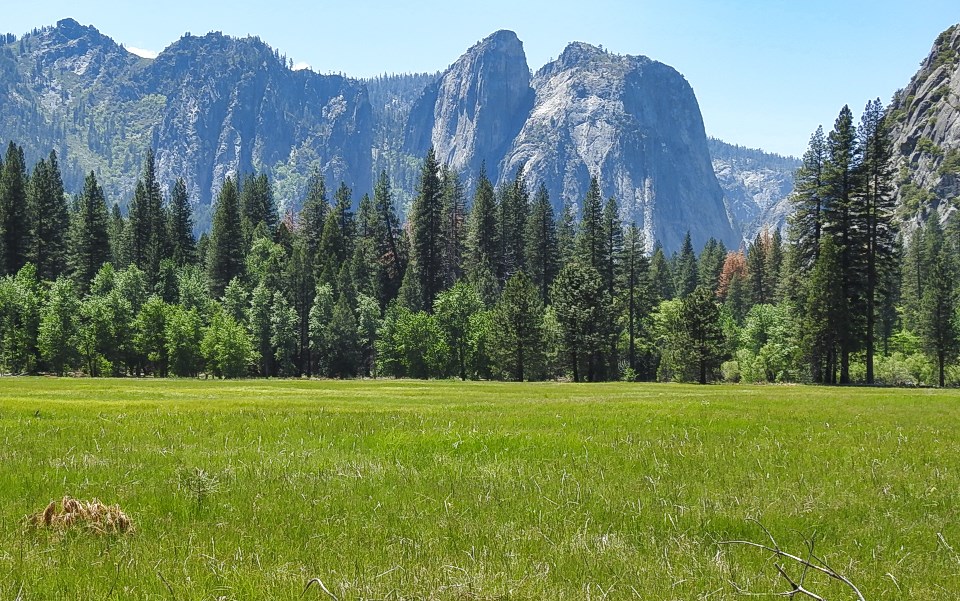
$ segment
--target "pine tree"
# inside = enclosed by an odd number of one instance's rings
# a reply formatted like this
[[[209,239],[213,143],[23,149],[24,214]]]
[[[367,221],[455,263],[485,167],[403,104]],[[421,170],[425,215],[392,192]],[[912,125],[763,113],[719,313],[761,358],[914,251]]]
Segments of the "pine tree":
[[[444,217],[442,231],[444,243],[443,256],[444,288],[450,287],[463,276],[463,269],[466,240],[466,213],[464,191],[463,186],[458,175],[445,165],[441,169],[441,177],[443,212]]]
[[[874,384],[874,364],[877,304],[883,292],[882,284],[885,280],[885,273],[891,269],[897,258],[896,249],[897,230],[894,219],[895,199],[893,192],[891,163],[893,152],[888,123],[880,101],[876,99],[865,106],[858,132],[860,146],[863,151],[863,161],[860,168],[863,188],[859,201],[862,224],[857,227],[866,247],[866,267],[864,296],[866,304],[865,344],[866,348],[866,384]]]
[[[529,212],[529,196],[523,171],[523,167],[518,167],[512,182],[505,184],[501,194],[502,199],[500,205],[500,249],[501,281],[505,282],[516,273],[525,269],[525,244],[526,224]]]
[[[620,263],[622,267],[620,288],[626,321],[627,349],[627,365],[642,379],[650,379],[655,375],[650,361],[641,362],[638,356],[637,342],[645,335],[645,324],[654,306],[654,295],[650,278],[650,263],[645,253],[645,243],[643,234],[634,221],[627,230],[621,254]]]
[[[603,209],[598,179],[593,176],[584,203],[579,229],[576,239],[576,256],[580,262],[591,267],[601,275],[606,268],[608,259],[606,251],[607,246],[604,239]]]
[[[534,197],[527,225],[525,252],[526,263],[532,281],[539,292],[542,302],[547,303],[549,290],[559,270],[559,253],[556,228],[553,211],[545,184],[541,183]]]
[[[337,223],[344,246],[345,256],[348,257],[352,254],[354,241],[356,237],[356,222],[352,207],[353,203],[352,198],[352,191],[342,180],[334,194],[334,206],[332,212],[336,216]]]
[[[83,192],[79,200],[79,204],[71,234],[69,260],[71,271],[78,288],[82,293],[86,291],[90,282],[104,263],[111,261],[111,252],[109,234],[109,217],[103,191],[96,179],[95,174],[91,171],[85,179]]]
[[[860,152],[850,109],[844,105],[827,140],[827,160],[824,171],[824,231],[833,237],[838,249],[840,258],[839,279],[840,294],[837,308],[837,320],[833,324],[838,334],[840,361],[840,384],[850,383],[850,356],[858,350],[864,335],[864,273],[865,269],[861,225],[861,207],[856,200],[860,184],[860,173],[858,167]]]
[[[685,236],[679,253],[677,256],[674,267],[674,288],[676,296],[680,298],[684,297],[692,293],[696,289],[698,280],[697,265],[697,260],[693,248],[689,230]]]
[[[323,233],[318,251],[318,266],[317,282],[326,283],[336,287],[337,281],[341,267],[348,262],[348,247],[341,228],[341,221],[335,209],[328,214],[323,229]]]
[[[28,199],[30,222],[30,244],[26,258],[36,266],[38,277],[42,280],[53,281],[66,272],[67,262],[67,234],[69,226],[69,215],[56,153],[52,150],[47,160],[41,159],[36,166],[29,182],[28,191]]]
[[[219,192],[214,213],[207,257],[208,284],[211,294],[216,298],[221,297],[227,284],[235,277],[243,277],[245,262],[242,226],[237,189],[232,179],[228,176]]]
[[[319,260],[318,256],[323,230],[330,208],[327,196],[324,176],[318,170],[314,170],[309,180],[306,197],[299,215],[299,224],[304,236],[311,266],[315,266]]]
[[[822,127],[818,127],[811,137],[808,148],[803,157],[801,166],[797,171],[794,178],[794,191],[790,199],[795,208],[789,219],[789,231],[791,244],[795,249],[791,256],[793,261],[792,270],[801,278],[810,272],[819,254],[819,246],[824,220],[825,168],[828,157],[826,141]]]
[[[690,357],[695,365],[699,384],[706,384],[711,375],[719,366],[724,354],[724,345],[725,339],[720,318],[720,311],[713,291],[705,287],[697,287],[693,292],[685,297],[682,302],[681,315],[687,347]]]
[[[574,380],[579,383],[582,365],[586,363],[588,380],[593,382],[602,362],[602,351],[606,343],[605,328],[608,318],[606,313],[609,306],[602,280],[597,270],[590,266],[574,262],[565,265],[558,275],[551,290],[551,297],[561,331],[563,352],[567,356]]]
[[[485,167],[481,167],[474,195],[472,210],[469,219],[469,227],[467,245],[467,274],[470,280],[477,285],[481,272],[491,274],[495,272],[499,254],[499,243],[498,222],[494,188],[486,174]]]
[[[660,301],[672,299],[675,296],[673,279],[670,266],[667,260],[662,247],[658,241],[654,247],[653,253],[651,257],[650,272],[651,282],[657,305]]]
[[[352,308],[346,294],[341,293],[333,309],[328,331],[329,341],[335,351],[330,359],[329,368],[330,375],[334,377],[351,377],[356,376],[360,357],[359,353],[358,324]]]
[[[379,305],[384,308],[398,295],[406,268],[406,255],[400,241],[405,238],[393,201],[390,179],[385,170],[381,172],[374,189],[374,207],[378,217],[377,227],[374,238],[378,245],[378,254],[379,258],[378,273]]]
[[[499,368],[510,380],[522,381],[535,377],[538,371],[542,371],[543,355],[543,320],[544,308],[538,292],[530,279],[523,271],[519,271],[507,281],[500,299],[493,308],[493,319],[497,326],[491,330],[490,352]]]
[[[143,172],[136,185],[134,196],[128,211],[128,240],[130,261],[146,273],[149,281],[155,284],[159,268],[159,263],[166,255],[166,219],[164,214],[162,193],[156,177],[154,151],[148,148],[144,163]]]
[[[712,290],[717,288],[720,276],[727,253],[725,246],[714,238],[711,237],[705,245],[698,260],[697,270],[699,286],[704,286]]]
[[[841,285],[842,271],[841,251],[831,235],[823,235],[820,241],[820,247],[817,259],[810,274],[802,320],[802,330],[804,334],[804,342],[810,366],[811,377],[815,383],[837,384],[838,359],[841,347],[841,331],[838,322],[845,317]]]
[[[249,174],[244,177],[239,190],[243,227],[248,243],[252,241],[255,232],[259,229],[264,230],[269,238],[273,238],[279,224],[279,217],[273,195],[272,187],[266,174],[261,173],[260,175]]]
[[[938,383],[941,388],[945,385],[945,368],[948,362],[953,361],[960,355],[960,335],[957,310],[958,306],[955,280],[957,273],[956,267],[937,217],[933,216],[928,220],[923,237],[923,253],[925,268],[925,284],[920,303],[919,329],[922,343],[925,351],[936,362]]]
[[[185,182],[182,178],[178,178],[173,187],[170,199],[168,234],[171,247],[171,258],[176,266],[181,266],[196,263],[197,259],[196,243],[193,233],[193,221],[192,210]]]
[[[577,230],[576,226],[575,211],[569,200],[564,199],[563,205],[561,211],[557,224],[557,241],[559,260],[558,269],[575,259]]]
[[[11,141],[8,146],[0,174],[0,234],[2,238],[0,249],[3,253],[0,262],[0,275],[17,273],[27,261],[30,245],[30,217],[27,196],[28,179],[23,150]]]
[[[432,313],[433,303],[437,294],[443,288],[443,208],[441,184],[439,176],[439,166],[432,146],[428,151],[422,165],[417,197],[414,201],[411,219],[412,238],[411,259],[415,265],[423,306],[428,313]]]
[[[764,304],[770,303],[772,298],[772,284],[768,279],[768,274],[766,266],[766,258],[768,254],[769,244],[766,231],[758,234],[748,249],[746,257],[747,273],[749,280],[749,297],[751,305]]]
[[[771,302],[778,302],[781,297],[781,289],[780,285],[784,258],[783,243],[782,236],[779,229],[775,228],[768,241],[764,267],[766,275],[766,279],[770,288],[770,298]]]
[[[615,292],[616,278],[619,266],[618,265],[624,242],[623,227],[619,214],[619,208],[615,198],[610,197],[604,206],[603,215],[603,264],[600,272],[610,298],[614,298]]]

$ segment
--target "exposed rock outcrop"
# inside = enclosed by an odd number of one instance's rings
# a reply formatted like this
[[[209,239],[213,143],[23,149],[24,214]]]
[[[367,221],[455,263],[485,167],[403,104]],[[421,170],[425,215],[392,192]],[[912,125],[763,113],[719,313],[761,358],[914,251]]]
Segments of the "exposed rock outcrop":
[[[513,31],[498,31],[472,47],[442,74],[438,81],[428,87],[412,109],[405,136],[408,152],[421,157],[429,146],[433,146],[440,162],[465,175],[469,183],[479,172],[481,165],[486,164],[489,177],[495,181],[499,177],[498,164],[522,126],[533,104],[533,91],[530,86],[530,71],[526,61],[522,43]]]
[[[679,248],[687,230],[697,248],[713,237],[735,247],[741,238],[731,225],[723,204],[723,194],[712,169],[703,122],[694,93],[684,78],[673,68],[645,57],[617,56],[583,43],[571,43],[557,60],[543,67],[532,80],[536,96],[532,112],[501,163],[501,174],[509,174],[522,165],[533,187],[544,181],[556,206],[566,199],[577,204],[585,197],[591,176],[598,175],[603,195],[616,197],[620,202],[623,219],[638,222],[650,247],[657,241],[670,251]]]
[[[938,36],[931,52],[907,87],[896,94],[889,110],[894,123],[893,134],[899,201],[903,218],[922,218],[935,210],[943,218],[960,204],[960,25],[955,25]]]
[[[794,183],[794,173],[801,163],[797,158],[781,156],[730,144],[711,138],[708,142],[714,169],[724,194],[724,201],[727,211],[745,242],[752,242],[758,233],[764,230],[783,229],[787,217],[793,209],[789,199]]]

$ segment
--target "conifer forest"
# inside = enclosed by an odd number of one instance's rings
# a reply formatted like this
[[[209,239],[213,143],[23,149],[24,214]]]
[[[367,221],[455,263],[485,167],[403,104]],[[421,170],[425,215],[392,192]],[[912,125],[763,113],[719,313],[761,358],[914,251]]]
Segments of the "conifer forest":
[[[792,382],[946,386],[960,383],[957,273],[960,268],[960,218],[908,220],[896,210],[888,118],[878,100],[868,104],[858,125],[845,106],[830,131],[816,130],[798,170],[787,229],[770,229],[736,249],[715,241],[694,249],[689,236],[675,254],[655,244],[650,254],[640,226],[620,221],[620,198],[601,198],[598,172],[585,199],[564,199],[564,210],[555,214],[545,186],[530,189],[520,168],[510,182],[495,187],[482,172],[469,195],[459,175],[438,161],[432,149],[421,160],[416,198],[404,216],[392,191],[390,175],[382,170],[371,192],[354,190],[314,174],[297,213],[279,214],[268,176],[251,172],[226,179],[214,204],[211,230],[197,239],[185,181],[158,182],[153,153],[148,151],[132,199],[107,199],[94,173],[87,174],[81,194],[65,195],[56,152],[28,167],[21,146],[10,141],[0,165],[0,371],[10,374],[185,377],[379,377],[595,381]]]

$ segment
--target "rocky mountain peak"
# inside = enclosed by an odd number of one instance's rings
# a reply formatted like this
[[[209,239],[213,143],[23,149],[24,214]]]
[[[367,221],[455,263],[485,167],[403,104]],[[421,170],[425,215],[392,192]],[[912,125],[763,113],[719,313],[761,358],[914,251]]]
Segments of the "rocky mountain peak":
[[[492,180],[497,178],[496,167],[503,153],[521,127],[532,104],[533,92],[530,86],[530,74],[522,44],[514,32],[504,30],[492,34],[472,47],[446,70],[435,84],[427,88],[412,108],[406,135],[406,147],[412,154],[421,156],[432,144],[439,160],[457,171],[465,174],[468,182],[485,162]]]

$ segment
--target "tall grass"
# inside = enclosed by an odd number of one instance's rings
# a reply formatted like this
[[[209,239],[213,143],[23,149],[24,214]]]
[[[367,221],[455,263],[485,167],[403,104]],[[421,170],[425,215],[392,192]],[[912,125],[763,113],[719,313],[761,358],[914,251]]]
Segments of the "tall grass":
[[[340,599],[736,599],[731,580],[753,591],[785,590],[764,555],[717,545],[723,539],[766,540],[750,519],[759,520],[796,553],[815,535],[818,553],[862,589],[868,599],[957,599],[960,582],[960,400],[951,392],[791,387],[529,384],[389,381],[365,382],[2,379],[0,383],[0,599],[267,599],[326,598],[319,586],[303,589],[315,577]],[[137,527],[132,535],[97,535],[81,531],[53,532],[28,526],[23,519],[66,495],[120,505]],[[849,598],[843,587],[812,581],[827,598]]]

